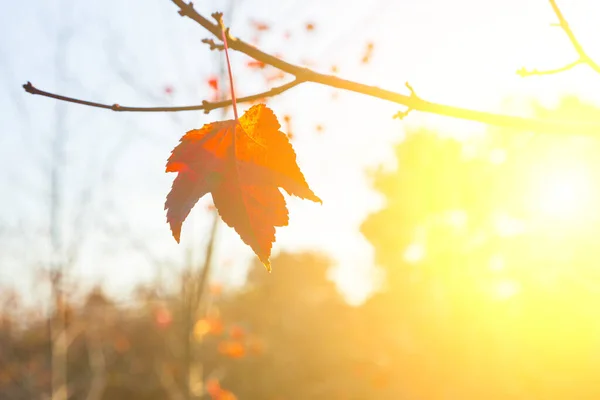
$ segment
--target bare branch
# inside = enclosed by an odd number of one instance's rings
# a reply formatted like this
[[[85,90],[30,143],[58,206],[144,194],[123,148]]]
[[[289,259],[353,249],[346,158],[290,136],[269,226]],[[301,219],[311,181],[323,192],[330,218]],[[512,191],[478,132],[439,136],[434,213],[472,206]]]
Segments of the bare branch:
[[[336,76],[323,74],[310,69],[289,63],[263,51],[233,36],[226,30],[226,39],[230,48],[296,77],[294,81],[262,93],[237,99],[241,101],[253,101],[279,94],[303,82],[310,82],[358,93],[402,105],[412,110],[480,122],[486,124],[542,133],[577,134],[594,135],[600,134],[600,124],[566,120],[537,119],[506,115],[480,111],[431,102],[413,95],[406,95],[396,92],[340,78]],[[71,98],[42,91],[37,89],[29,83],[23,87],[30,93],[42,95],[64,101],[116,111],[161,112],[203,110],[207,112],[214,109],[224,107],[232,104],[231,99],[220,102],[210,102],[204,101],[202,105],[175,107],[127,107],[117,104],[109,105]],[[221,40],[221,29],[218,23],[214,23],[197,12],[194,8],[192,3],[187,3],[182,0],[171,0],[179,9],[179,14],[195,21],[218,39]],[[591,65],[595,65],[586,56],[585,62]]]
[[[220,51],[224,50],[224,46],[225,45],[216,43],[214,39],[207,38],[202,40],[202,43],[208,44],[210,46],[210,50],[216,50]]]
[[[70,388],[66,379],[67,357],[68,348],[72,342],[79,334],[83,332],[83,325],[75,323],[67,327],[64,320],[59,314],[58,321],[50,321],[50,324],[55,325],[52,340],[51,368],[52,372],[52,391],[51,400],[62,399],[69,398]]]
[[[577,60],[562,67],[557,68],[548,70],[539,70],[537,69],[529,70],[523,67],[516,72],[522,77],[535,76],[548,75],[555,74],[566,71],[580,64],[584,63],[582,59],[577,59]]]
[[[89,363],[92,374],[92,378],[89,391],[86,398],[88,400],[100,400],[105,390],[107,377],[106,376],[106,361],[98,335],[87,335],[87,342],[89,354]]]
[[[538,75],[550,75],[566,71],[580,64],[587,64],[598,73],[600,73],[600,65],[590,58],[583,48],[570,27],[570,26],[562,13],[555,0],[549,0],[554,12],[560,22],[551,25],[554,26],[560,27],[566,34],[579,57],[577,60],[562,67],[553,69],[540,71],[536,69],[532,70],[528,70],[524,68],[519,69],[517,72],[520,76],[524,77]]]
[[[596,135],[600,134],[600,125],[594,124],[560,120],[544,120],[491,113],[434,103],[412,95],[408,96],[396,92],[343,79],[333,75],[322,74],[307,68],[289,63],[263,51],[233,36],[227,31],[227,40],[230,48],[243,53],[257,60],[291,74],[304,81],[311,82],[358,93],[403,105],[409,109],[480,122],[488,124],[544,133],[574,133]],[[220,27],[203,16],[195,10],[192,3],[187,3],[182,0],[170,0],[180,8],[179,14],[188,17],[196,22],[216,37],[220,38]]]
[[[122,106],[116,103],[112,105],[84,100],[79,99],[56,94],[38,89],[29,82],[22,87],[28,92],[35,95],[39,95],[67,102],[115,111],[122,112],[165,112],[188,111],[194,111],[203,110],[206,114],[213,110],[226,107],[232,104],[232,100],[214,101],[216,102],[203,101],[201,105],[184,106],[176,107],[140,107]],[[292,81],[263,92],[248,96],[237,98],[237,103],[250,102],[278,95],[304,82],[298,78]]]
[[[586,63],[597,72],[600,73],[600,66],[588,56],[571,29],[568,23],[564,17],[555,0],[549,0],[552,7],[559,21],[560,26],[566,34],[575,49],[579,55],[582,63]]]
[[[409,113],[414,109],[410,107],[403,111],[399,111],[395,114],[394,114],[392,118],[401,120],[408,116],[410,114]],[[407,82],[406,81],[405,86],[409,89],[410,93],[410,96],[415,98],[419,98],[418,97],[412,86]]]

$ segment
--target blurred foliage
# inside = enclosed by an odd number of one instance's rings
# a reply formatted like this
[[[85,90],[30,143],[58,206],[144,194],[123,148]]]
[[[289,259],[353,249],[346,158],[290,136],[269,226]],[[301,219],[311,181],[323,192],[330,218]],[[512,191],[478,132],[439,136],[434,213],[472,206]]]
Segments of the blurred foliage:
[[[191,325],[184,322],[184,301],[180,292],[165,293],[152,286],[138,289],[136,303],[119,304],[95,288],[83,302],[66,304],[72,341],[69,346],[70,399],[84,399],[98,371],[91,361],[91,343],[99,344],[104,358],[105,382],[102,399],[182,399],[188,370],[190,395],[195,399],[349,399],[397,399],[418,400],[475,399],[600,399],[597,375],[600,365],[600,326],[596,306],[600,300],[600,275],[597,271],[599,240],[600,141],[593,138],[534,135],[496,130],[464,140],[424,130],[408,133],[395,149],[399,167],[393,171],[379,170],[372,174],[374,188],[384,196],[385,206],[365,219],[361,232],[374,247],[376,263],[386,276],[382,288],[360,306],[348,306],[327,275],[332,264],[325,256],[309,253],[282,253],[273,259],[274,272],[268,275],[259,261],[251,266],[245,286],[233,292],[213,286]],[[3,290],[0,313],[0,399],[42,399],[50,384],[48,320],[35,310],[27,311],[15,294]],[[550,110],[535,105],[537,115],[600,120],[598,110],[570,97]],[[193,338],[189,356],[184,345],[188,334]],[[584,177],[588,185],[577,184]]]
[[[192,365],[190,372],[190,389],[193,398],[209,399],[258,398],[328,398],[346,391],[355,342],[342,340],[353,321],[353,308],[347,305],[333,283],[326,276],[330,262],[324,257],[311,254],[283,254],[274,259],[279,270],[268,275],[260,262],[251,267],[247,285],[239,292],[229,293],[213,288],[211,301],[206,312],[196,318],[193,328]],[[102,399],[152,399],[181,398],[185,380],[182,309],[183,303],[176,294],[158,296],[153,287],[138,289],[138,303],[117,305],[98,289],[89,294],[87,300],[69,313],[69,328],[81,327],[73,330],[73,340],[69,348],[69,377],[73,399],[85,398],[94,375],[89,362],[89,347],[85,340],[90,332],[100,330],[95,337],[101,342],[108,376]],[[49,391],[49,344],[45,319],[30,321],[21,329],[12,329],[11,317],[3,319],[0,358],[0,392],[12,399],[41,398],[42,394]]]
[[[597,269],[600,226],[598,205],[600,183],[600,142],[597,138],[543,135],[493,130],[483,137],[460,141],[423,131],[411,133],[396,149],[398,169],[392,172],[378,171],[373,176],[374,186],[385,195],[386,206],[363,222],[362,231],[375,248],[377,263],[383,267],[387,277],[385,290],[368,301],[363,307],[373,333],[374,355],[377,351],[386,359],[388,372],[395,377],[385,393],[373,397],[394,399],[404,392],[407,399],[600,399],[600,387],[595,383],[599,366],[600,334],[596,305],[600,299],[600,275]],[[600,121],[598,109],[573,98],[566,98],[551,111],[534,104],[537,114],[546,117]]]

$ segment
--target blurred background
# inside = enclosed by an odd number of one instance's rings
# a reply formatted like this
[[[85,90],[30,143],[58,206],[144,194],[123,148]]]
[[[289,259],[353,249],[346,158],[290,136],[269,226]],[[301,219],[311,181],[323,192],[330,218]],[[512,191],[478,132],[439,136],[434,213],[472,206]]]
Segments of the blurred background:
[[[172,238],[162,207],[175,175],[163,172],[168,155],[184,133],[214,120],[232,117],[231,109],[177,113],[116,113],[29,95],[20,86],[28,81],[43,90],[94,101],[142,106],[185,105],[230,97],[223,56],[200,41],[210,34],[178,12],[169,0],[78,2],[71,0],[6,2],[0,15],[0,352],[0,399],[273,399],[402,399],[411,400],[498,399],[598,399],[600,360],[600,252],[600,139],[570,135],[552,135],[501,129],[445,117],[412,113],[403,122],[391,118],[400,108],[383,101],[308,83],[267,101],[290,138],[307,181],[324,205],[288,198],[290,226],[278,229],[270,275],[232,229],[218,220],[209,195],[200,200],[184,224],[181,245]],[[378,1],[211,0],[194,5],[205,16],[221,10],[232,34],[288,61],[364,83],[406,93],[406,80],[426,100],[486,111],[600,123],[600,77],[584,64],[559,75],[522,78],[515,72],[522,67],[552,70],[578,59],[547,1]],[[231,54],[237,95],[251,95],[292,79],[237,52]],[[559,4],[591,58],[600,59],[598,4],[592,0]]]

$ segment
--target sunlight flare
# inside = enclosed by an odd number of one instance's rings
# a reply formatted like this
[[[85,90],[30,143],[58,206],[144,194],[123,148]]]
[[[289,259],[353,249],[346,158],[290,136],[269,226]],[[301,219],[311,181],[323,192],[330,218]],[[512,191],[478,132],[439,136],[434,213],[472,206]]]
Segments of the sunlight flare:
[[[534,193],[532,197],[532,208],[536,210],[539,215],[546,218],[571,219],[581,219],[590,211],[593,206],[590,201],[593,187],[593,183],[585,168],[578,166],[564,166],[546,171],[543,177],[539,177],[534,186]]]
[[[494,286],[493,292],[496,299],[501,300],[507,300],[517,295],[520,291],[520,285],[516,282],[512,280],[504,279],[497,282]]]

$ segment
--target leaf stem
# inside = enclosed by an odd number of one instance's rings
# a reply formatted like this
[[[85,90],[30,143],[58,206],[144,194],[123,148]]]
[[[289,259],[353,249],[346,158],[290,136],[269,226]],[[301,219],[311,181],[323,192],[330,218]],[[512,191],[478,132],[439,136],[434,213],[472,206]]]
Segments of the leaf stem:
[[[232,102],[235,120],[237,121],[239,120],[238,115],[236,97],[235,95],[233,79],[231,65],[229,57],[228,48],[227,36],[225,27],[221,19],[220,23],[222,39],[224,44],[224,49],[226,57],[227,67],[229,77]]]

